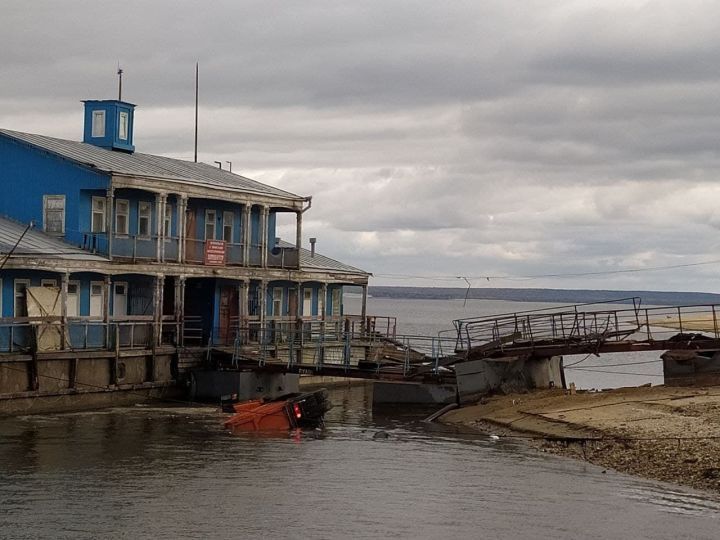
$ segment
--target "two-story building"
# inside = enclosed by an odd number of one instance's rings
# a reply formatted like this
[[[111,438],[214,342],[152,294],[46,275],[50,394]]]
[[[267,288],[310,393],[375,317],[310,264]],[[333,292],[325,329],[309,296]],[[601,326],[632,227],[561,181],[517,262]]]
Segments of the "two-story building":
[[[46,396],[104,392],[120,389],[158,389],[174,383],[183,367],[182,351],[282,340],[298,332],[309,335],[343,327],[342,289],[346,285],[360,285],[364,291],[362,321],[369,274],[303,247],[302,220],[312,200],[210,165],[136,152],[133,141],[134,105],[118,100],[85,101],[83,142],[0,129],[0,261],[0,413],[3,399],[30,399]],[[291,244],[276,238],[277,216],[282,213],[293,213],[297,231]]]

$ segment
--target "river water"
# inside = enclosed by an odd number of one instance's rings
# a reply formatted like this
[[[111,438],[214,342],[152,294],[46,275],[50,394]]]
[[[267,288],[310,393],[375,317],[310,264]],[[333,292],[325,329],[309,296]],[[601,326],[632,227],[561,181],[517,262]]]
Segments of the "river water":
[[[223,414],[213,408],[162,404],[69,414],[18,417],[0,420],[0,538],[353,538],[594,538],[703,539],[718,538],[720,500],[713,495],[622,475],[582,462],[539,453],[511,440],[494,441],[484,435],[420,421],[428,411],[393,408],[372,411],[372,386],[367,385],[331,390],[333,410],[328,413],[325,429],[276,436],[234,435],[222,429]]]

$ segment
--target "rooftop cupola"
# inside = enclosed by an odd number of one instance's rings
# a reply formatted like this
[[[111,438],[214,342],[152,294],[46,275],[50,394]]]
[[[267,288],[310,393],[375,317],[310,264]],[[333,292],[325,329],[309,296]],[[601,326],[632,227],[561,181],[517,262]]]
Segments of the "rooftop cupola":
[[[84,123],[84,133],[83,142],[112,150],[130,153],[134,152],[133,137],[134,111],[135,105],[127,102],[116,100],[87,100],[83,102],[85,106]]]

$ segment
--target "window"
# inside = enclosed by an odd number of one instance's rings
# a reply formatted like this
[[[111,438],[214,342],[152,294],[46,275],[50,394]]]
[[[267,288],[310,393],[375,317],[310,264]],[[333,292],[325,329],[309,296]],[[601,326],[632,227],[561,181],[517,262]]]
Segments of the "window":
[[[116,214],[115,217],[115,230],[116,234],[125,235],[129,234],[129,200],[117,199],[115,205]]]
[[[273,301],[272,308],[272,316],[282,316],[283,296],[283,288],[279,287],[275,287],[277,288],[273,288],[273,293],[272,297]]]
[[[98,233],[106,232],[106,199],[103,197],[98,197],[94,196],[92,199],[92,215],[91,232]]]
[[[92,137],[105,137],[105,110],[96,110],[92,112]]]
[[[227,244],[231,244],[233,241],[233,231],[234,215],[232,211],[223,212],[223,239]]]
[[[150,237],[151,213],[151,202],[141,201],[138,204],[138,236],[143,237]]]
[[[312,316],[312,310],[313,288],[303,288],[303,307],[302,316]]]
[[[163,233],[165,238],[168,239],[171,237],[171,228],[173,209],[172,205],[167,205],[165,209],[164,224]]]
[[[44,287],[50,288],[57,287],[57,280],[53,279],[42,279],[41,282],[41,286]]]
[[[119,123],[118,136],[120,140],[128,140],[128,113],[123,111],[119,112]]]
[[[29,285],[30,287],[30,280],[24,279],[16,279],[14,282],[14,317],[28,317],[27,313],[26,290]]]
[[[50,234],[61,235],[65,233],[65,195],[43,195],[43,205],[44,211],[43,215],[44,223],[44,231]]]
[[[104,295],[104,282],[91,282],[90,287],[90,310],[89,315],[92,317],[103,317]]]
[[[80,310],[80,297],[79,293],[80,285],[78,281],[72,281],[68,283],[67,299],[66,304],[67,317],[78,317]]]
[[[127,300],[128,298],[128,284],[124,282],[119,282],[114,284],[113,311],[113,316],[127,316],[128,306]]]
[[[214,240],[216,232],[216,223],[217,215],[215,210],[206,210],[205,215],[205,240]]]

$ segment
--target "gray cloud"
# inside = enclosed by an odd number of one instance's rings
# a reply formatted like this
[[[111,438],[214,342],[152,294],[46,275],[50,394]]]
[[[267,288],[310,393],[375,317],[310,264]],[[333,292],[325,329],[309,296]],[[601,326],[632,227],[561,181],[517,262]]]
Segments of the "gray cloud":
[[[140,151],[190,158],[192,153],[194,63],[200,60],[201,96],[200,150],[203,161],[231,160],[236,171],[315,199],[304,232],[319,238],[321,251],[379,274],[376,283],[464,285],[452,276],[515,275],[580,272],[669,265],[719,258],[720,198],[718,149],[720,118],[716,104],[719,89],[720,7],[715,2],[575,1],[477,2],[427,3],[400,1],[287,3],[278,1],[152,2],[58,2],[6,0],[0,24],[5,46],[0,49],[0,127],[78,139],[81,134],[81,99],[115,97],[117,61],[125,67],[125,98],[137,103],[136,144]],[[702,266],[691,269],[557,280],[495,281],[491,285],[717,290],[717,267]],[[388,274],[435,275],[444,279],[393,280]],[[280,234],[293,238],[292,223],[281,221]]]

